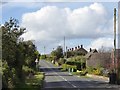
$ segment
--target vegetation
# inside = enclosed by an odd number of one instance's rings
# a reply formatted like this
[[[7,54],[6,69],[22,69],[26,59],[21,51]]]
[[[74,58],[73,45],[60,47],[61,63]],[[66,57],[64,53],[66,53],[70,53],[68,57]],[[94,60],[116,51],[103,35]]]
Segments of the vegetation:
[[[87,69],[86,69],[89,74],[100,75],[104,76],[108,76],[108,70],[101,67],[93,68],[95,67],[87,67]]]
[[[76,53],[74,52],[70,52],[72,51],[67,52],[67,57],[70,57],[68,58],[63,58],[63,57],[62,53],[61,56],[60,53],[62,52],[62,48],[61,51],[60,52],[60,49],[58,51],[58,48],[61,48],[62,47],[59,47],[55,50],[51,52],[51,55],[48,59],[48,60],[53,61],[53,60],[57,61],[60,66],[61,64],[62,69],[60,70],[65,71],[67,71],[77,75],[84,76],[88,73],[90,74],[99,75],[108,76],[108,71],[98,64],[98,66],[96,68],[92,67],[86,67],[86,60],[85,56],[81,55],[76,55],[78,54],[74,55]],[[57,55],[59,55],[60,55],[59,58],[58,57]],[[56,54],[58,53],[59,53],[59,54]],[[55,65],[55,62],[54,63]]]
[[[24,90],[28,89],[26,90],[39,90],[41,87],[42,89],[44,77],[44,74],[39,72],[40,73],[37,73],[33,76],[31,78],[29,77],[26,78],[25,83],[22,83],[16,86],[18,87],[14,89],[17,90],[15,89],[20,90],[22,90],[20,89]]]
[[[62,59],[63,57],[63,50],[61,46],[58,46],[57,49],[51,52],[51,56],[49,58],[55,65],[55,62],[57,62],[57,64],[61,57]]]
[[[2,32],[2,56],[3,54],[2,59],[2,82],[3,88],[17,88],[17,86],[18,86],[25,83],[27,75],[29,75],[29,73],[35,71],[36,69],[35,59],[38,58],[39,58],[40,54],[39,53],[36,49],[36,47],[33,42],[29,40],[30,41],[23,41],[23,38],[21,38],[21,35],[25,33],[26,29],[25,28],[21,28],[18,24],[18,20],[14,19],[15,18],[10,18],[10,20],[4,24],[4,25],[0,27],[0,31]]]

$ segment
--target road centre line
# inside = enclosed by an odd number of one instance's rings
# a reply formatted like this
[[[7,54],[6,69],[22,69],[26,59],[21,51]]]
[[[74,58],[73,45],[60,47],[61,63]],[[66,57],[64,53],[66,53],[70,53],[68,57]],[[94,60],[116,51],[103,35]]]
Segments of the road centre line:
[[[44,61],[42,62],[46,65],[44,66],[48,66],[46,67],[49,68],[53,71]],[[57,79],[55,80],[59,80],[57,78],[57,76],[53,76]],[[55,73],[55,72],[54,71],[54,73]]]
[[[48,67],[56,74],[57,74],[57,76],[58,76],[68,83],[69,84],[73,86],[74,87],[78,87],[76,86],[63,77],[61,76],[56,72],[52,69],[45,63],[44,64]],[[56,76],[54,77],[58,78]],[[48,64],[50,64],[49,62]]]

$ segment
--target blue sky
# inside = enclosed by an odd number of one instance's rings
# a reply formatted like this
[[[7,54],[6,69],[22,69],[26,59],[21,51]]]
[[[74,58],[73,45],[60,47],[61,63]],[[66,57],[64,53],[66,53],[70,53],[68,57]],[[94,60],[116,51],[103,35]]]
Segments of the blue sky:
[[[35,43],[38,49],[41,53],[44,53],[44,45],[46,48],[45,53],[50,53],[52,49],[57,47],[59,45],[63,46],[63,41],[64,35],[66,38],[66,46],[69,48],[75,47],[79,45],[83,44],[87,51],[90,47],[100,49],[102,46],[112,48],[113,46],[113,25],[112,27],[113,21],[113,11],[114,7],[119,8],[117,7],[118,3],[116,2],[98,2],[100,3],[92,2],[43,2],[7,2],[9,3],[2,4],[2,25],[6,21],[11,17],[13,17],[19,20],[21,26],[23,26],[27,28],[27,33],[22,36],[26,39],[24,40],[28,40],[30,39],[35,40]]]

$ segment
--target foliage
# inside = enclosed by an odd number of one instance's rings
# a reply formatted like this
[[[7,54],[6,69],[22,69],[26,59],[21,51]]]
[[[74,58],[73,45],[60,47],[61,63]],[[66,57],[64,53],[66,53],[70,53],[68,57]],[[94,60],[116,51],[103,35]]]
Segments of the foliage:
[[[67,69],[67,64],[62,64],[61,68],[62,66],[62,71],[66,71]]]
[[[35,75],[31,78],[27,78],[25,81],[25,83],[21,83],[18,85],[17,86],[15,89],[16,90],[25,90],[23,89],[28,90],[40,90],[38,89],[42,88],[43,85],[44,75],[43,73],[35,73]]]
[[[44,77],[43,74],[36,74],[36,76],[35,74],[33,78],[28,78],[26,81],[27,84],[30,85],[38,86],[42,84],[41,81],[42,81]]]
[[[62,58],[60,58],[58,62],[60,66],[61,65],[64,64],[66,61],[66,59]]]
[[[87,67],[88,74],[89,72],[91,75],[94,69],[93,67]]]
[[[74,52],[72,51],[68,51],[66,52],[67,54],[67,58],[69,58],[73,56],[74,56]]]
[[[25,75],[28,76],[30,72],[31,72],[35,73],[33,69],[32,69],[27,66],[23,66],[23,68],[22,68]]]
[[[91,67],[87,67],[87,72],[91,74],[100,75],[106,75],[103,73],[104,69],[105,68],[99,67],[95,68]]]
[[[85,68],[85,63],[83,63],[79,61],[74,61],[70,60],[72,61],[66,61],[66,64],[71,65],[75,65],[77,68],[77,70],[81,70]]]
[[[42,55],[41,54],[40,59],[46,59],[46,55]]]
[[[77,70],[77,67],[74,65],[62,64],[62,71],[69,71],[69,68],[71,72],[72,68],[74,72],[75,71]]]
[[[30,41],[23,41],[23,38],[19,37],[23,34],[24,34],[26,29],[24,28],[19,27],[18,22],[19,21],[13,18],[10,18],[10,20],[4,24],[4,25],[0,27],[0,31],[2,32],[2,56],[3,54],[2,58],[3,68],[2,67],[3,71],[3,80],[2,78],[3,82],[3,88],[7,88],[14,87],[21,82],[24,82],[25,80],[24,74],[22,73],[24,73],[22,67],[23,69],[23,65],[28,66],[33,69],[35,68],[35,60],[37,57],[36,51],[37,51],[35,46],[33,42],[29,40]]]
[[[80,72],[80,76],[84,76],[88,73],[86,69],[84,69]]]
[[[61,46],[58,46],[57,49],[51,52],[51,56],[52,56],[54,60],[58,60],[63,57],[63,50]]]
[[[75,59],[75,61],[80,61],[82,63],[86,63],[86,58],[83,56],[76,56]]]

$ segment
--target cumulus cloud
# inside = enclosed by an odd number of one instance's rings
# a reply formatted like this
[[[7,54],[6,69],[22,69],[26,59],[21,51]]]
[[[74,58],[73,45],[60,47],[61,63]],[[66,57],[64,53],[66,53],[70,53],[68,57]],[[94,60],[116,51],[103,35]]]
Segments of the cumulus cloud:
[[[37,42],[37,46],[38,45],[40,46],[38,47],[43,49],[44,44],[45,45],[49,45],[49,48],[53,49],[51,48],[58,46],[59,44],[63,44],[63,39],[64,35],[67,39],[91,39],[95,40],[86,48],[94,48],[98,49],[102,47],[102,46],[107,47],[112,47],[113,45],[113,39],[105,36],[110,35],[113,33],[113,18],[108,18],[108,14],[107,11],[103,5],[99,3],[94,3],[89,6],[87,6],[80,8],[72,9],[68,7],[64,8],[60,8],[56,6],[45,6],[34,12],[25,13],[22,17],[22,21],[21,25],[27,28],[28,31],[21,37],[24,37],[26,41],[30,39],[38,41]],[[40,43],[38,43],[39,40]],[[42,45],[41,43],[42,41]]]
[[[25,13],[22,17],[22,25],[28,29],[28,32],[22,36],[27,40],[29,39],[40,40],[56,40],[64,37],[65,36],[69,38],[97,38],[103,36],[105,36],[103,35],[108,33],[104,33],[108,31],[109,30],[104,27],[108,27],[103,25],[110,21],[107,19],[107,12],[102,4],[98,3],[95,3],[88,6],[81,8],[73,9],[73,10],[69,8],[59,8],[56,6],[46,6],[35,12]]]
[[[25,0],[27,1],[21,0],[4,0],[4,2],[34,2],[32,1],[39,2],[118,2],[120,0]]]
[[[105,38],[99,38],[91,42],[91,43],[87,48],[89,51],[89,48],[98,49],[98,50],[103,47],[108,48],[113,48],[114,43],[113,40],[114,42],[113,38],[107,37],[103,37]]]

